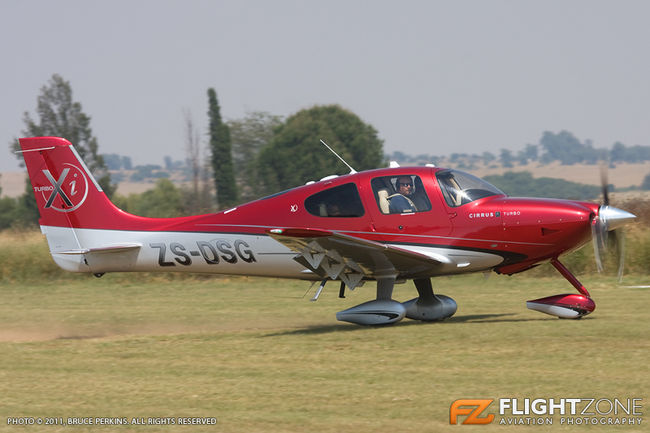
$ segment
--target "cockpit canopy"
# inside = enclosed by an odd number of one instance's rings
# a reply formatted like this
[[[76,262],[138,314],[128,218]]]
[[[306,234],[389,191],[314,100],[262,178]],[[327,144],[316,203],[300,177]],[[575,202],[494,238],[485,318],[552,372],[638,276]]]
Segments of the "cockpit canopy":
[[[505,195],[505,193],[489,183],[479,178],[467,173],[456,170],[442,170],[435,173],[445,200],[450,207],[457,207],[485,197],[500,195]]]
[[[425,212],[432,210],[432,203],[429,197],[435,190],[429,181],[425,183],[421,175],[426,172],[420,170],[420,172],[402,172],[398,174],[374,176],[370,182],[372,193],[379,211],[384,215],[393,214],[409,214]],[[304,201],[304,207],[311,215],[322,217],[358,218],[365,215],[365,211],[358,186],[355,182],[349,182],[330,187],[316,192],[308,196]],[[505,195],[502,191],[485,181],[462,171],[447,169],[434,172],[445,201],[451,207],[457,207],[490,196],[501,196]]]

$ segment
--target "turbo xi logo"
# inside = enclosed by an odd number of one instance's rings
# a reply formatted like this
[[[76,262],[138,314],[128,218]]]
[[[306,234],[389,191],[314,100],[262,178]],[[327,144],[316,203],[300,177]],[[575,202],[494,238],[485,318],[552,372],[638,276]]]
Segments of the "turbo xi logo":
[[[82,170],[70,163],[64,163],[65,166],[70,166],[63,169],[58,179],[55,179],[49,169],[41,170],[51,185],[34,187],[34,192],[40,192],[46,202],[44,208],[49,208],[61,212],[70,212],[75,210],[81,206],[87,197],[88,191],[88,184],[86,176]],[[49,196],[45,195],[49,192]]]

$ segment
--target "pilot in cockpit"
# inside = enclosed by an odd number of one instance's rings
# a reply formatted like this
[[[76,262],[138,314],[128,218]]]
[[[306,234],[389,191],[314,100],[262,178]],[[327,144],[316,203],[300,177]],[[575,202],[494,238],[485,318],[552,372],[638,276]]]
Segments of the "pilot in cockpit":
[[[390,213],[408,213],[417,212],[417,209],[412,200],[413,195],[415,191],[415,187],[411,176],[400,176],[396,181],[396,189],[397,193],[388,197]]]

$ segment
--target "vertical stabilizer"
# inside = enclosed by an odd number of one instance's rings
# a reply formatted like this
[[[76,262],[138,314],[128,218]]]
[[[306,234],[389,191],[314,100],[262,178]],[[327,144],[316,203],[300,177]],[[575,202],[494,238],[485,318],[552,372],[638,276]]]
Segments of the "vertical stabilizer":
[[[111,203],[72,145],[65,139],[53,137],[20,138],[21,147],[40,215],[39,224],[45,226],[79,228],[89,225],[110,226],[113,218],[122,212]]]
[[[78,272],[88,272],[92,270],[89,264],[88,252],[99,247],[105,250],[104,245],[106,241],[97,236],[81,236],[82,229],[103,229],[107,230],[125,227],[142,218],[124,212],[112,204],[92,175],[74,147],[65,139],[53,137],[20,138],[21,152],[24,158],[40,215],[39,223],[42,231],[46,236],[52,256],[56,263],[66,270]],[[111,241],[111,248],[116,248]]]

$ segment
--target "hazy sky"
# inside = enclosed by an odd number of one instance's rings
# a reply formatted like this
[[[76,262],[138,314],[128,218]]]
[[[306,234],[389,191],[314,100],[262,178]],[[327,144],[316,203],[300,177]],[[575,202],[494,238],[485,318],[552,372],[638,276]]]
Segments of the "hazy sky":
[[[488,1],[356,1],[352,0],[302,1],[268,0],[206,1],[61,1],[0,0],[0,170],[16,168],[15,156],[8,151],[8,142],[23,130],[23,111],[35,112],[37,94],[55,72],[72,84],[74,95],[90,118],[102,152],[130,155],[135,163],[162,162],[163,155],[184,158],[183,109],[189,109],[201,131],[206,131],[207,88],[216,88],[224,119],[242,118],[250,110],[286,116],[317,104],[338,103],[374,126],[385,141],[385,150],[435,154],[497,152],[502,148],[519,150],[527,143],[537,143],[543,131],[571,130],[581,140],[592,139],[596,147],[608,147],[617,140],[629,145],[650,143],[650,1]]]

